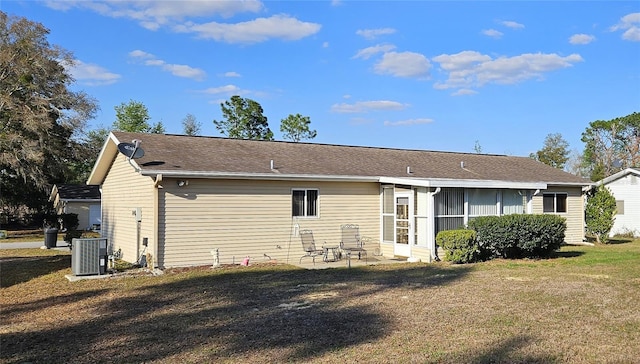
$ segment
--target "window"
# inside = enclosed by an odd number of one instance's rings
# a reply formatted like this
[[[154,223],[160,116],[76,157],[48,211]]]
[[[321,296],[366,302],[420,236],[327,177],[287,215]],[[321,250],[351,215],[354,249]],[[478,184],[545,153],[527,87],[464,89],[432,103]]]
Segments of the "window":
[[[502,190],[502,215],[515,214],[521,214],[525,213],[526,209],[526,193],[527,192],[523,193],[517,190]]]
[[[567,194],[563,193],[552,193],[546,194],[546,192],[543,196],[543,213],[567,213]]]
[[[435,234],[444,230],[451,230],[456,229],[464,225],[464,190],[461,188],[442,188],[440,192],[435,195]]]
[[[624,200],[616,200],[616,214],[619,215],[624,215]]]
[[[293,189],[292,192],[292,216],[297,217],[318,217],[318,189]]]

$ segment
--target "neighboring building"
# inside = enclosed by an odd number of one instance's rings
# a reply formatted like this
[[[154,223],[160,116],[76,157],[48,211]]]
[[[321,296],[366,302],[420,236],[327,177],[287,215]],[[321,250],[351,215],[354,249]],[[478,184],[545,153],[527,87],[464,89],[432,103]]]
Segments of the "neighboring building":
[[[248,255],[254,261],[273,259],[292,264],[303,253],[298,230],[311,229],[317,242],[340,243],[340,224],[359,224],[361,235],[371,238],[365,247],[371,252],[391,256],[414,257],[429,262],[435,255],[435,235],[441,230],[460,227],[476,216],[518,213],[557,213],[567,219],[566,242],[579,243],[584,240],[584,205],[582,188],[591,184],[586,180],[526,157],[521,157],[303,143],[245,140],[208,137],[112,132],[104,145],[87,184],[102,186],[102,233],[116,250],[120,248],[126,261],[135,262],[142,254],[151,253],[157,268],[212,264],[212,250],[218,249],[220,264],[238,263]],[[118,143],[139,139],[145,156],[131,160],[117,150]]]
[[[636,237],[640,237],[640,169],[628,168],[601,180],[597,184],[604,184],[611,192],[615,198],[617,210],[614,221],[614,225],[609,236],[631,234]]]
[[[99,186],[94,185],[61,184],[59,185],[54,185],[49,199],[53,204],[56,214],[73,213],[78,215],[79,224],[78,229],[95,230],[99,230],[101,223],[101,202]]]

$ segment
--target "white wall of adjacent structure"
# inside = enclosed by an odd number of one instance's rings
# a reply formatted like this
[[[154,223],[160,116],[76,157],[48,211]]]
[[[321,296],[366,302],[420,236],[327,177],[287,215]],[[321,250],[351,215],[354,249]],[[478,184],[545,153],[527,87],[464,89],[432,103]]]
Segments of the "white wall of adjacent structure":
[[[640,235],[640,177],[633,174],[629,174],[616,180],[606,184],[614,196],[619,206],[621,200],[623,205],[623,213],[616,214],[613,227],[610,233],[611,237],[617,234],[626,234],[631,233],[638,238]]]

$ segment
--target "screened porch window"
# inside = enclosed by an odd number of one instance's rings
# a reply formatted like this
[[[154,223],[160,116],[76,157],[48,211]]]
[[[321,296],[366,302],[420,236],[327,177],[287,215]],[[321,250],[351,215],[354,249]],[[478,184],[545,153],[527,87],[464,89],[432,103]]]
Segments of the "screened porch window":
[[[469,218],[480,216],[488,216],[497,215],[497,190],[489,189],[468,189],[469,213]]]
[[[292,216],[297,217],[318,217],[318,189],[293,189],[292,192]]]
[[[543,213],[567,213],[567,193],[544,193],[543,196]]]
[[[394,224],[395,220],[394,211],[394,186],[383,186],[382,193],[382,219],[383,241],[388,242],[393,242],[395,237],[395,228]]]
[[[515,214],[521,214],[525,213],[526,209],[526,193],[522,193],[517,190],[502,190],[502,215]]]
[[[435,195],[435,212],[436,216],[435,223],[435,234],[444,230],[453,230],[459,228],[464,225],[464,190],[461,188],[442,188],[440,192]]]

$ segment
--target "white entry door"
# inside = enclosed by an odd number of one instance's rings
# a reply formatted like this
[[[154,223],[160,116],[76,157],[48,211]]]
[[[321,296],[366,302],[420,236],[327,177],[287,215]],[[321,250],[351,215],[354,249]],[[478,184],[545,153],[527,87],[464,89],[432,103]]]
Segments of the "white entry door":
[[[395,197],[396,212],[395,217],[395,232],[394,255],[407,257],[411,257],[411,248],[414,243],[415,236],[413,223],[414,219],[414,209],[413,194],[404,192],[396,192]]]

